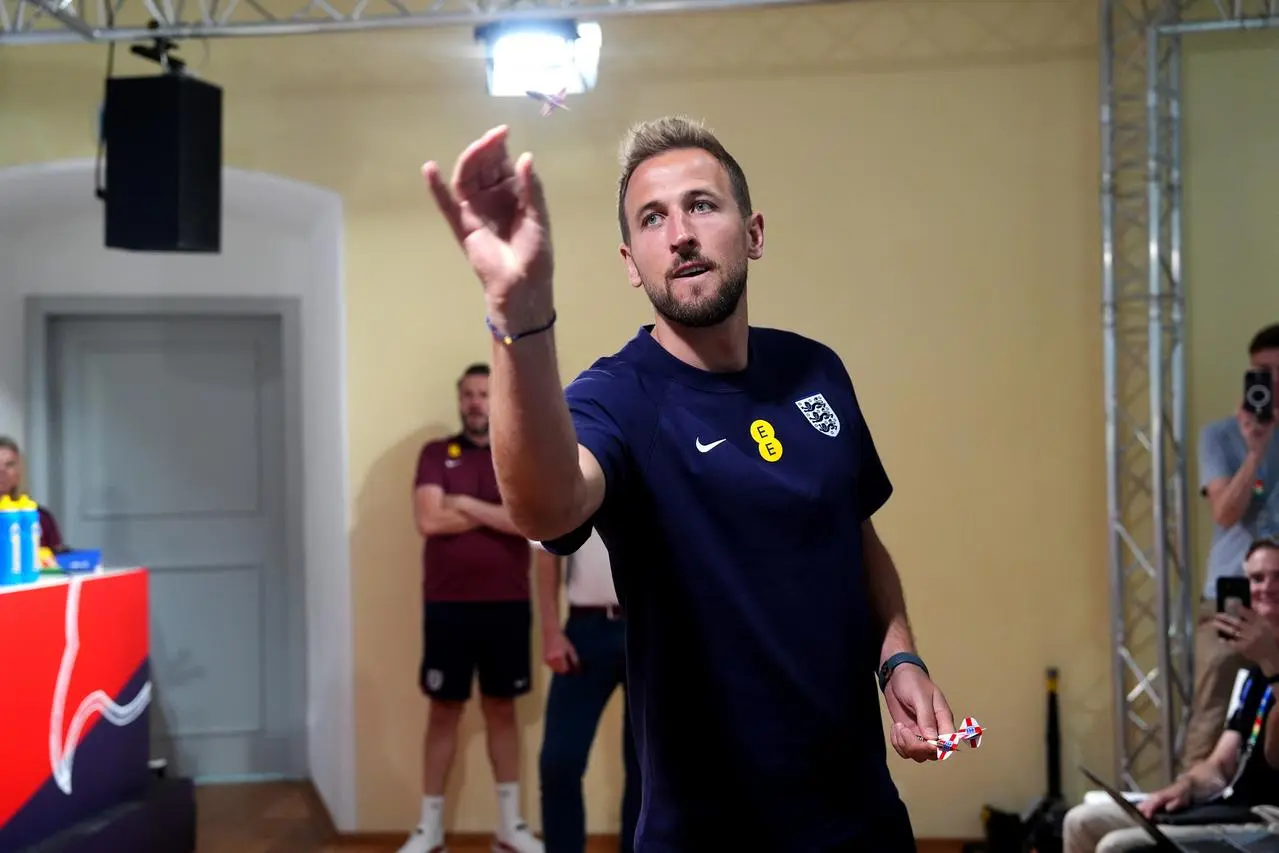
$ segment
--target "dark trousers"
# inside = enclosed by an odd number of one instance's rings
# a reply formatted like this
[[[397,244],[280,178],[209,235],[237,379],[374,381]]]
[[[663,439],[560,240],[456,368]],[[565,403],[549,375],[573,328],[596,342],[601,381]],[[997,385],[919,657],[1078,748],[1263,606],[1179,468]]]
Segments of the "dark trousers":
[[[624,623],[601,612],[572,608],[565,626],[566,636],[580,658],[578,671],[552,676],[545,714],[544,737],[540,755],[540,780],[543,839],[546,853],[582,853],[585,847],[585,811],[582,784],[591,746],[603,711],[616,688],[625,689]],[[625,779],[621,810],[620,852],[632,853],[640,805],[640,774],[632,738],[629,714],[624,712],[623,745]]]

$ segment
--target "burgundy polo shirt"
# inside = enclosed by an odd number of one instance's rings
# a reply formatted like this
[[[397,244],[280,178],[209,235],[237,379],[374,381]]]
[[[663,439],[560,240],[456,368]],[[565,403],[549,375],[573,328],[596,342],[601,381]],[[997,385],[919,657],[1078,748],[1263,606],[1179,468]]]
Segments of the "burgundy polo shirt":
[[[531,552],[528,539],[483,526],[462,533],[434,535],[426,538],[423,549],[423,593],[425,601],[508,601],[529,600]],[[490,503],[502,504],[489,447],[478,446],[461,434],[428,443],[420,452],[414,488],[429,484],[441,487],[446,494],[465,494]]]
[[[64,547],[60,529],[52,513],[43,506],[39,506],[38,511],[41,528],[41,545],[55,551]]]

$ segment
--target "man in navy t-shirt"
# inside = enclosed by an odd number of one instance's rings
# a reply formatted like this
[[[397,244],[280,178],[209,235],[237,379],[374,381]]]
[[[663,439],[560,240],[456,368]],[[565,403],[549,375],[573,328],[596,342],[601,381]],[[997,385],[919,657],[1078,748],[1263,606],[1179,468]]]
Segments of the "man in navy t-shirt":
[[[573,553],[595,527],[608,547],[620,603],[626,615],[629,704],[641,766],[643,799],[635,847],[637,853],[695,853],[749,849],[794,853],[915,850],[910,820],[887,769],[875,675],[895,723],[890,737],[898,754],[923,762],[937,755],[923,739],[954,728],[950,709],[915,651],[896,568],[870,522],[892,491],[847,371],[832,349],[796,334],[748,325],[745,293],[748,263],[763,256],[763,217],[752,209],[743,170],[709,131],[687,119],[667,118],[634,127],[623,146],[618,208],[623,258],[631,284],[644,289],[657,313],[616,355],[600,359],[561,392],[554,348],[553,263],[545,201],[529,155],[509,161],[503,127],[488,132],[464,151],[448,186],[433,161],[423,168],[431,192],[485,288],[489,327],[495,340],[491,387],[493,454],[499,485],[514,524],[553,553]]]

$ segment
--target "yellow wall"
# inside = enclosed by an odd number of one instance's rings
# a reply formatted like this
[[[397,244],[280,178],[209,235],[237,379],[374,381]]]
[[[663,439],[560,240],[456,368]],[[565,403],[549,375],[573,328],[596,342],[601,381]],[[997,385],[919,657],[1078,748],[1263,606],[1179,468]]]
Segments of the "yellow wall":
[[[566,381],[599,354],[612,352],[651,314],[643,295],[626,286],[613,215],[617,140],[631,120],[682,110],[707,118],[744,164],[766,223],[766,257],[751,270],[752,320],[801,331],[831,343],[847,361],[897,489],[879,524],[901,568],[920,645],[957,713],[976,715],[991,731],[981,750],[938,765],[892,764],[921,836],[974,836],[983,802],[1018,810],[1043,790],[1044,667],[1060,665],[1067,793],[1078,795],[1077,762],[1109,769],[1111,742],[1099,303],[1095,3],[862,3],[766,11],[607,20],[599,91],[544,121],[528,101],[487,99],[469,30],[213,42],[185,49],[195,66],[226,89],[226,162],[333,187],[348,203],[347,270],[359,817],[360,829],[402,831],[416,818],[423,705],[414,683],[419,650],[418,545],[409,516],[409,477],[419,443],[456,424],[453,383],[461,365],[488,355],[479,289],[430,205],[417,173],[425,158],[451,160],[470,139],[495,123],[510,123],[512,145],[534,150],[546,184],[559,248],[559,347]],[[0,165],[89,155],[105,51],[97,48],[26,48],[0,51]],[[495,803],[476,712],[470,715],[449,818],[462,831],[491,827]],[[612,705],[587,779],[590,830],[614,831],[617,825],[619,708]],[[537,824],[535,771],[546,671],[539,668],[534,697],[524,704],[525,812]],[[140,68],[119,50],[120,71]]]
[[[1279,77],[1279,33],[1263,32],[1198,37],[1189,41],[1185,63],[1185,205],[1188,217],[1185,227],[1187,310],[1187,374],[1190,440],[1196,443],[1200,426],[1234,412],[1240,404],[1249,340],[1262,326],[1279,321],[1279,240],[1275,240],[1276,201],[1279,197],[1279,169],[1274,165],[1273,140],[1279,138],[1279,94],[1269,82]],[[1201,584],[1212,528],[1211,515],[1206,504],[1192,492],[1198,486],[1197,444],[1191,444],[1188,471],[1191,490],[1194,567]]]

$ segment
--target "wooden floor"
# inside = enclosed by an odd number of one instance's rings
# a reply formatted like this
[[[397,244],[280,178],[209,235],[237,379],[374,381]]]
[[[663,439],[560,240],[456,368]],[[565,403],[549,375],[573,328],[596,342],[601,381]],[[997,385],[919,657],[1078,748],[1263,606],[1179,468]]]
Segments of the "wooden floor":
[[[197,789],[198,829],[197,853],[395,853],[406,838],[408,829],[400,834],[335,839],[327,817],[309,785],[290,783],[269,783],[256,785],[203,786]],[[490,838],[484,835],[449,839],[449,853],[490,853]],[[960,842],[920,841],[918,853],[960,853]],[[588,847],[589,853],[616,853],[616,839],[602,837],[592,839]]]

